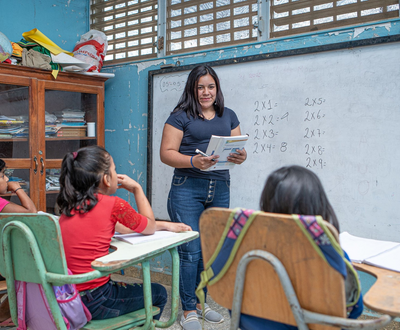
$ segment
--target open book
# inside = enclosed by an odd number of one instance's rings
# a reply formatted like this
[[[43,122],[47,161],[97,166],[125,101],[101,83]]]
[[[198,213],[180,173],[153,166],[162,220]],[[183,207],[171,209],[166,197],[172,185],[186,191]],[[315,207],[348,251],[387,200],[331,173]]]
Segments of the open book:
[[[220,157],[217,163],[204,171],[222,170],[231,169],[233,168],[235,164],[226,160],[230,153],[234,153],[238,149],[243,149],[249,137],[248,135],[232,136],[220,136],[212,135],[209,144],[207,148],[206,154],[211,155],[219,155]]]
[[[344,232],[339,235],[341,247],[348,253],[349,257],[353,262],[369,264],[378,267],[400,272],[400,243],[363,238],[351,235],[347,232]]]

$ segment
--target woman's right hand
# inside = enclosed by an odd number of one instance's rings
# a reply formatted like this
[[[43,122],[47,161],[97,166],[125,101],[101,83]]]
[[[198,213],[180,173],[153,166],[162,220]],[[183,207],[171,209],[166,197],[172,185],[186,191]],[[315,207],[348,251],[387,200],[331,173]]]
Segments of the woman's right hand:
[[[195,155],[194,157],[193,155],[192,162],[194,167],[201,170],[205,170],[209,168],[217,163],[220,156],[216,155],[206,157],[201,155]]]

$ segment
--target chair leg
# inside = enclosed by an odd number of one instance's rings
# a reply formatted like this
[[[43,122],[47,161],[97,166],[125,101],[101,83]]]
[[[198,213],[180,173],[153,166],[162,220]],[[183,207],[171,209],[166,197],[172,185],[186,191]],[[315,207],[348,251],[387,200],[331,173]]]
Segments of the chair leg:
[[[144,301],[144,305],[146,313],[146,319],[145,323],[141,326],[136,328],[141,329],[149,329],[153,330],[155,329],[155,325],[153,320],[152,309],[153,306],[151,289],[150,266],[149,261],[147,260],[143,262],[142,261],[143,277],[143,281]]]
[[[179,307],[180,298],[179,295],[179,275],[180,261],[178,252],[176,247],[168,250],[170,252],[172,259],[172,274],[171,297],[171,314],[169,320],[163,322],[159,320],[154,321],[156,328],[168,328],[172,326],[175,322],[177,318]]]

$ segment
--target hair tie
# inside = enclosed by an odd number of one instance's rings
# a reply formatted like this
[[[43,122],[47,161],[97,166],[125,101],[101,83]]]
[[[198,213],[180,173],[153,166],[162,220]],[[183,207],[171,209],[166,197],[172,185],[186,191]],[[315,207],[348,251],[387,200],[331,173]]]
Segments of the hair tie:
[[[75,160],[78,154],[78,152],[74,151],[76,152],[72,152],[73,156],[74,161]]]

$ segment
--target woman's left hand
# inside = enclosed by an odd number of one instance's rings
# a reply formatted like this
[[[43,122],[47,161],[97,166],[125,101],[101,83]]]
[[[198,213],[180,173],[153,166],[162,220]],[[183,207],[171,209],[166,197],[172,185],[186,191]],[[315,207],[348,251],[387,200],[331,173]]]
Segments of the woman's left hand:
[[[242,149],[237,149],[235,153],[230,153],[230,154],[227,158],[227,160],[233,163],[238,164],[242,164],[247,158],[247,153],[245,149],[244,148]]]

